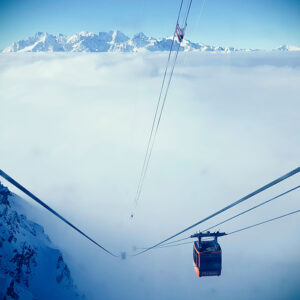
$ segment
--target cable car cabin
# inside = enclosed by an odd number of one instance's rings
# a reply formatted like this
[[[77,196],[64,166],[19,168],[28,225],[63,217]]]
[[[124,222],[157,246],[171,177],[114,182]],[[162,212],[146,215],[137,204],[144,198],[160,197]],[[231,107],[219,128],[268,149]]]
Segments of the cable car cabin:
[[[195,241],[194,244],[193,254],[194,264],[193,263],[196,274],[200,277],[205,276],[218,276],[221,274],[222,262],[222,253],[220,245],[214,241],[202,241],[199,247],[199,241]]]
[[[185,28],[181,28],[177,22],[176,29],[176,35],[178,39],[178,42],[181,43],[184,37],[186,27],[186,23],[184,27]]]
[[[205,276],[220,276],[222,267],[222,251],[216,237],[220,236],[225,235],[225,233],[211,233],[199,233],[192,236],[193,237],[198,237],[198,241],[194,242],[193,249],[193,259],[194,263],[193,263],[196,274],[200,277]],[[209,240],[203,241],[201,238],[203,237],[214,237],[214,240]]]

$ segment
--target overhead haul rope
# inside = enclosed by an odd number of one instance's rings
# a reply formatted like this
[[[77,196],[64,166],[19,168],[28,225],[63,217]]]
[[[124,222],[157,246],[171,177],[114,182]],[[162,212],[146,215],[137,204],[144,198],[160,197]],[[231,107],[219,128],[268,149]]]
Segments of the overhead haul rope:
[[[13,185],[20,190],[39,204],[45,208],[53,214],[82,235],[90,241],[109,254],[115,257],[119,257],[116,255],[102,246],[87,235],[71,223],[58,213],[41,200],[34,195],[24,187],[12,178],[7,174],[4,171],[0,170],[0,176],[1,176]]]
[[[295,187],[286,191],[287,192],[282,193],[263,202],[237,214],[223,221],[204,230],[201,231],[204,232],[205,232],[213,228],[225,223],[238,217],[261,206],[262,206],[291,192],[296,190],[296,189],[300,188],[300,185],[299,185]],[[176,240],[171,242],[165,243],[164,243],[158,247],[160,248],[169,245],[175,244],[184,240],[190,239],[190,236],[188,236],[188,237]],[[141,249],[148,249],[146,248],[138,248]]]
[[[178,15],[174,32],[170,49],[161,87],[158,100],[152,125],[149,137],[145,155],[139,179],[136,195],[134,199],[134,210],[138,203],[147,171],[157,133],[161,119],[161,118],[168,92],[176,62],[181,43],[181,41],[178,42],[178,46],[175,52],[175,56],[165,91],[163,98],[163,101],[161,101],[165,85],[167,73],[169,68],[170,60],[174,46],[175,42],[176,30],[180,17],[184,0],[181,0],[181,2]],[[189,3],[187,12],[184,20],[185,28],[186,26],[187,20],[192,2],[192,0],[190,0]]]
[[[165,243],[164,242],[161,246],[167,245],[179,242],[185,240],[189,239],[190,237],[189,235],[188,237],[176,240],[171,242]],[[144,249],[146,249],[145,247]]]
[[[300,167],[297,168],[278,178],[258,189],[253,192],[234,202],[218,211],[203,219],[190,226],[171,236],[156,244],[152,246],[147,248],[144,250],[132,255],[132,256],[136,256],[146,252],[156,247],[161,245],[166,242],[181,234],[206,221],[212,218],[233,207],[243,202],[256,195],[286,179],[300,172]]]
[[[231,232],[226,235],[229,235],[243,231],[254,227],[258,226],[283,218],[287,216],[289,216],[293,214],[299,213],[300,212],[300,208],[299,210],[296,210],[280,216],[270,219],[267,220],[259,223],[242,228]]]
[[[233,234],[250,229],[267,223],[283,218],[300,212],[300,208],[299,210],[296,210],[283,215],[278,216],[271,219],[266,220],[259,223],[254,224],[237,230],[231,232],[226,234],[225,236],[227,236]],[[161,248],[173,247],[188,244],[194,243],[194,241],[190,241],[182,243],[170,245],[164,245],[157,247],[156,248],[156,249]]]
[[[156,247],[155,249],[165,248],[178,246],[182,245],[189,244],[193,243],[195,241],[188,241],[190,242],[185,242],[177,244],[163,245]]]
[[[300,188],[300,185],[298,185],[298,186],[289,190],[274,197],[261,203],[250,208],[227,219],[219,223],[208,228],[202,231],[204,231],[205,232],[215,227],[225,223],[238,217],[242,215],[259,207],[271,202],[272,201],[289,193],[299,188]]]
[[[152,139],[153,135],[153,133],[159,109],[164,85],[166,78],[167,73],[172,52],[174,44],[175,37],[176,27],[175,28],[169,53],[167,63],[165,69],[162,83],[158,100],[152,125],[149,137],[146,151],[140,176],[135,198],[135,205],[136,207],[139,198],[141,185],[142,184],[142,180],[146,165]],[[181,13],[183,2],[183,0],[181,2],[179,11],[176,24],[177,24]]]

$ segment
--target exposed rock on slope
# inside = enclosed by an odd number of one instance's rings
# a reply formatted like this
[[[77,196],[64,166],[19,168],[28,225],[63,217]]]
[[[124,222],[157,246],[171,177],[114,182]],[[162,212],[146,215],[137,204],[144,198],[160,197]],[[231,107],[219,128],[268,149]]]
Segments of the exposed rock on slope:
[[[70,271],[63,259],[62,253],[57,249],[55,249],[49,238],[44,232],[43,227],[29,220],[22,212],[22,208],[19,204],[22,199],[12,193],[0,183],[0,299],[83,299],[82,295],[78,292],[76,287],[73,282]]]
[[[131,38],[119,31],[111,31],[109,32],[99,32],[99,34],[88,32],[80,32],[70,36],[66,36],[61,34],[55,35],[39,32],[33,37],[13,43],[13,44],[3,50],[4,53],[15,52],[132,52],[155,51],[169,51],[172,41],[172,37],[163,38],[157,39],[152,37],[148,37],[143,33],[138,33]],[[228,52],[241,51],[249,51],[247,50],[236,49],[232,47],[218,47],[206,45],[199,43],[194,43],[188,40],[183,40],[180,47],[180,51]]]

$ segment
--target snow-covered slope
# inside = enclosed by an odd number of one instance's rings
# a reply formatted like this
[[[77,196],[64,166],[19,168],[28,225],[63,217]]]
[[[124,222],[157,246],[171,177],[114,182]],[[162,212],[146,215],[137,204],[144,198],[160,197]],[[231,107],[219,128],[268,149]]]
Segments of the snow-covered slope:
[[[43,227],[29,220],[23,213],[21,202],[23,199],[12,193],[0,183],[0,299],[19,299],[24,300],[31,299],[82,299],[83,297],[78,291],[73,282],[69,268],[64,261],[62,253],[54,247],[49,238],[45,233]]]
[[[300,51],[300,47],[295,46],[291,45],[283,45],[274,50],[285,51]]]
[[[144,33],[139,33],[130,38],[120,31],[111,31],[109,32],[101,32],[98,34],[87,32],[80,32],[70,36],[66,36],[61,34],[55,35],[39,32],[33,37],[13,43],[13,44],[3,50],[4,53],[15,52],[81,52],[128,52],[151,51],[168,51],[172,42],[172,37],[157,39],[151,37],[147,37]],[[245,51],[251,51],[248,49],[236,49],[232,47],[226,48],[206,45],[199,43],[194,43],[188,40],[184,40],[181,45],[180,51],[199,51],[222,52]]]
[[[108,32],[99,32],[99,34],[95,34],[90,32],[80,32],[70,36],[66,36],[61,34],[55,35],[39,32],[33,37],[13,43],[13,44],[3,50],[3,53],[18,52],[132,52],[155,51],[168,51],[172,42],[172,37],[162,38],[158,39],[146,36],[145,34],[141,32],[130,38],[120,31],[110,31]],[[180,51],[216,52],[256,51],[251,49],[240,49],[232,47],[225,47],[205,45],[201,43],[196,43],[189,40],[184,40],[181,44]],[[300,51],[300,47],[284,45],[274,50],[283,51]]]

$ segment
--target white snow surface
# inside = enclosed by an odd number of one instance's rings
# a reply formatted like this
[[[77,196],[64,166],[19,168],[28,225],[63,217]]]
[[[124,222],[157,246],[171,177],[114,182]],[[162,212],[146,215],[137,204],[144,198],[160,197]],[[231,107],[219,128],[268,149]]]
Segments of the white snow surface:
[[[22,40],[16,42],[3,50],[3,53],[18,52],[122,52],[169,51],[172,40],[172,36],[164,38],[158,38],[148,37],[142,32],[136,34],[132,37],[129,37],[120,31],[117,30],[113,31],[95,33],[84,31],[68,36],[62,34],[54,35],[42,32],[38,32],[35,36]],[[206,45],[202,43],[193,42],[184,38],[179,49],[181,51],[214,52],[222,52],[229,53],[239,51],[245,52],[254,51],[259,51],[256,49],[242,49],[231,47],[226,47]],[[300,51],[300,47],[294,46],[284,45],[273,50],[280,51]],[[175,42],[178,45],[177,39]]]
[[[16,42],[3,50],[3,53],[18,52],[133,52],[156,51],[168,51],[172,42],[172,37],[161,38],[157,39],[152,37],[148,37],[142,32],[136,34],[130,38],[123,33],[115,30],[116,31],[93,33],[84,31],[68,36],[62,34],[54,35],[48,33],[38,32],[35,36],[22,40]],[[239,49],[232,47],[225,47],[205,45],[201,43],[196,43],[186,39],[184,39],[181,44],[179,51],[218,52],[253,51],[249,49]],[[178,45],[177,40],[174,41]]]
[[[42,299],[83,299],[73,282],[69,268],[64,261],[62,253],[54,246],[49,238],[45,233],[43,227],[27,218],[25,214],[25,206],[29,204],[23,199],[12,193],[0,183],[0,231],[1,235],[0,244],[0,299],[19,299],[23,300]]]
[[[276,49],[276,50],[283,51],[300,51],[300,47],[299,47],[292,45],[281,45],[281,46]]]

